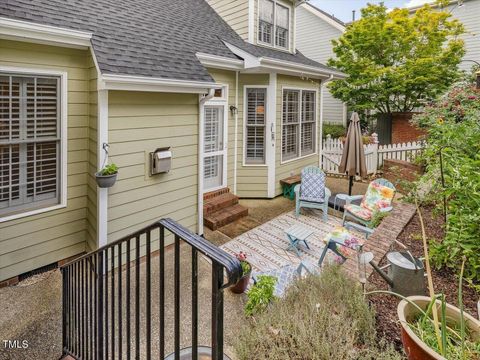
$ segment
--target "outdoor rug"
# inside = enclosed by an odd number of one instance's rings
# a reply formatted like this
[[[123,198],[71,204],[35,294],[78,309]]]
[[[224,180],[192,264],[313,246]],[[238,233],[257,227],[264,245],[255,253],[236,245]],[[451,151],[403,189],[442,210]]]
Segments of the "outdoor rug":
[[[323,221],[322,214],[319,210],[302,210],[303,214],[296,218],[293,211],[285,213],[237,237],[221,246],[222,249],[233,255],[241,251],[247,254],[247,260],[253,267],[253,272],[262,272],[270,270],[278,269],[286,265],[293,265],[298,266],[301,261],[306,261],[312,263],[317,263],[323,250],[324,244],[323,240],[329,232],[341,225],[341,219],[331,216],[328,217],[328,221]],[[295,225],[300,225],[303,227],[311,229],[313,233],[307,240],[310,249],[306,248],[302,241],[299,246],[300,256],[299,258],[293,250],[287,250],[290,243],[286,236],[285,230]],[[324,261],[326,263],[333,261],[334,257],[333,253],[329,251]],[[351,232],[359,237],[363,237],[360,233]]]

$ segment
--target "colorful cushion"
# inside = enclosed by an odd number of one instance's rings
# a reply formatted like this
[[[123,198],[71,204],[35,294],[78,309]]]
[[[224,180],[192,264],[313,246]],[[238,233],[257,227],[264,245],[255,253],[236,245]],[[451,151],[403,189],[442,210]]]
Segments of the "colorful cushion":
[[[373,213],[370,209],[360,206],[353,204],[348,204],[350,205],[345,205],[344,209],[356,217],[362,219],[366,221],[370,221],[372,218]]]
[[[366,193],[363,198],[360,206],[373,212],[380,209],[386,208],[391,206],[394,195],[394,190],[386,186],[384,186],[374,181],[370,183]]]
[[[336,244],[336,249],[340,254],[346,258],[349,258],[356,255],[359,246],[363,246],[364,240],[356,237],[349,232],[346,228],[342,227],[337,227],[324,238],[324,243],[333,242]]]
[[[322,171],[321,173],[302,173],[301,186],[300,196],[300,200],[314,202],[324,202],[325,198],[325,175]]]

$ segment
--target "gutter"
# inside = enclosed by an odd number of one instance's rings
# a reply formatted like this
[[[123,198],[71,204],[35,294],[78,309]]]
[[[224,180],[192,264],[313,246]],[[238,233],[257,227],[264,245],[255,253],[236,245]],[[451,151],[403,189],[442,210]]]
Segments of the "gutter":
[[[318,140],[319,146],[319,168],[322,169],[323,163],[323,152],[322,154],[323,146],[323,125],[324,103],[324,89],[327,83],[333,80],[333,75],[329,75],[331,76],[326,80],[322,82],[320,86],[320,119],[319,124],[320,129],[319,142]]]
[[[201,94],[205,94],[211,89],[219,86],[213,82],[192,81],[172,79],[140,76],[109,74],[102,74],[99,79],[99,90],[114,90],[137,91],[160,92],[196,93]]]

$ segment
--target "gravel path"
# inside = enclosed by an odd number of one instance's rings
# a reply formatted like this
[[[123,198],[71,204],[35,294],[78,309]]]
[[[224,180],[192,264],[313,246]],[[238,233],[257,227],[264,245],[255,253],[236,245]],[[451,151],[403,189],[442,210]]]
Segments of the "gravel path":
[[[33,359],[39,360],[58,359],[61,355],[61,274],[57,269],[27,279],[16,286],[0,289],[0,341],[0,360]],[[17,349],[6,348],[4,340],[16,340],[28,342],[28,347]]]

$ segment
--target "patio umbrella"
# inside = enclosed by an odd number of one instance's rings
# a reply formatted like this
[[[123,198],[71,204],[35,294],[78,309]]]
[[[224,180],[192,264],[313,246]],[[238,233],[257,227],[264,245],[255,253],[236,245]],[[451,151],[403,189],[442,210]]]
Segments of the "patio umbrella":
[[[349,125],[346,139],[343,150],[341,161],[339,167],[339,173],[346,173],[349,177],[349,195],[351,195],[353,184],[353,178],[358,175],[362,177],[366,177],[367,173],[362,136],[360,126],[360,120],[357,113],[353,111]]]

